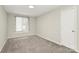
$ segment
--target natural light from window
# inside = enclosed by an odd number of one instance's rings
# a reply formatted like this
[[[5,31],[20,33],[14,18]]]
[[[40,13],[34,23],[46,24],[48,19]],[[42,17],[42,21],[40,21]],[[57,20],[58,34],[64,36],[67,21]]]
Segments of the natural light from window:
[[[26,17],[16,17],[16,32],[28,32],[29,31],[28,18]]]

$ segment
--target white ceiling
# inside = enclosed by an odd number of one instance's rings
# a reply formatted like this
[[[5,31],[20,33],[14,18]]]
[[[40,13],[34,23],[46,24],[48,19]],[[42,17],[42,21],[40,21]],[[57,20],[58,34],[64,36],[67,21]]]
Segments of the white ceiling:
[[[5,5],[4,7],[7,12],[12,14],[19,15],[20,15],[24,16],[22,15],[27,16],[31,17],[29,16],[34,17],[39,16],[54,9],[60,6],[56,5],[33,5],[36,7],[32,9],[28,8],[28,5]]]

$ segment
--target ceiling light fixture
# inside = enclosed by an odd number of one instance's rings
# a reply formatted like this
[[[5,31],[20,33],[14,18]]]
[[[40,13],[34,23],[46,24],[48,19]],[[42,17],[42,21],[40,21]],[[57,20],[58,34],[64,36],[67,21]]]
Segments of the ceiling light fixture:
[[[34,8],[34,6],[30,5],[31,6],[27,6],[30,8]]]

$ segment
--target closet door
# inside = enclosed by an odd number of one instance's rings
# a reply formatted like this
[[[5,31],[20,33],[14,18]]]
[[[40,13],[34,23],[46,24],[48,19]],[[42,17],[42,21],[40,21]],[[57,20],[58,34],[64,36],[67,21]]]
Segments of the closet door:
[[[77,17],[76,12],[77,12],[76,9],[77,8],[71,7],[66,8],[68,7],[64,8],[61,10],[61,44],[70,48],[75,49],[76,49],[77,44],[76,46],[77,43],[76,40],[77,42],[77,38],[76,27],[77,26],[76,23],[77,19],[75,18]]]

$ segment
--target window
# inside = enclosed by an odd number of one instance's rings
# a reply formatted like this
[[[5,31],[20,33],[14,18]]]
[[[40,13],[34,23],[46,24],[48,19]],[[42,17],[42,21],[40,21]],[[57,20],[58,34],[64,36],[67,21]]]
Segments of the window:
[[[29,28],[28,23],[28,18],[22,17],[16,17],[16,31],[19,32],[28,32],[29,29],[28,26]]]

